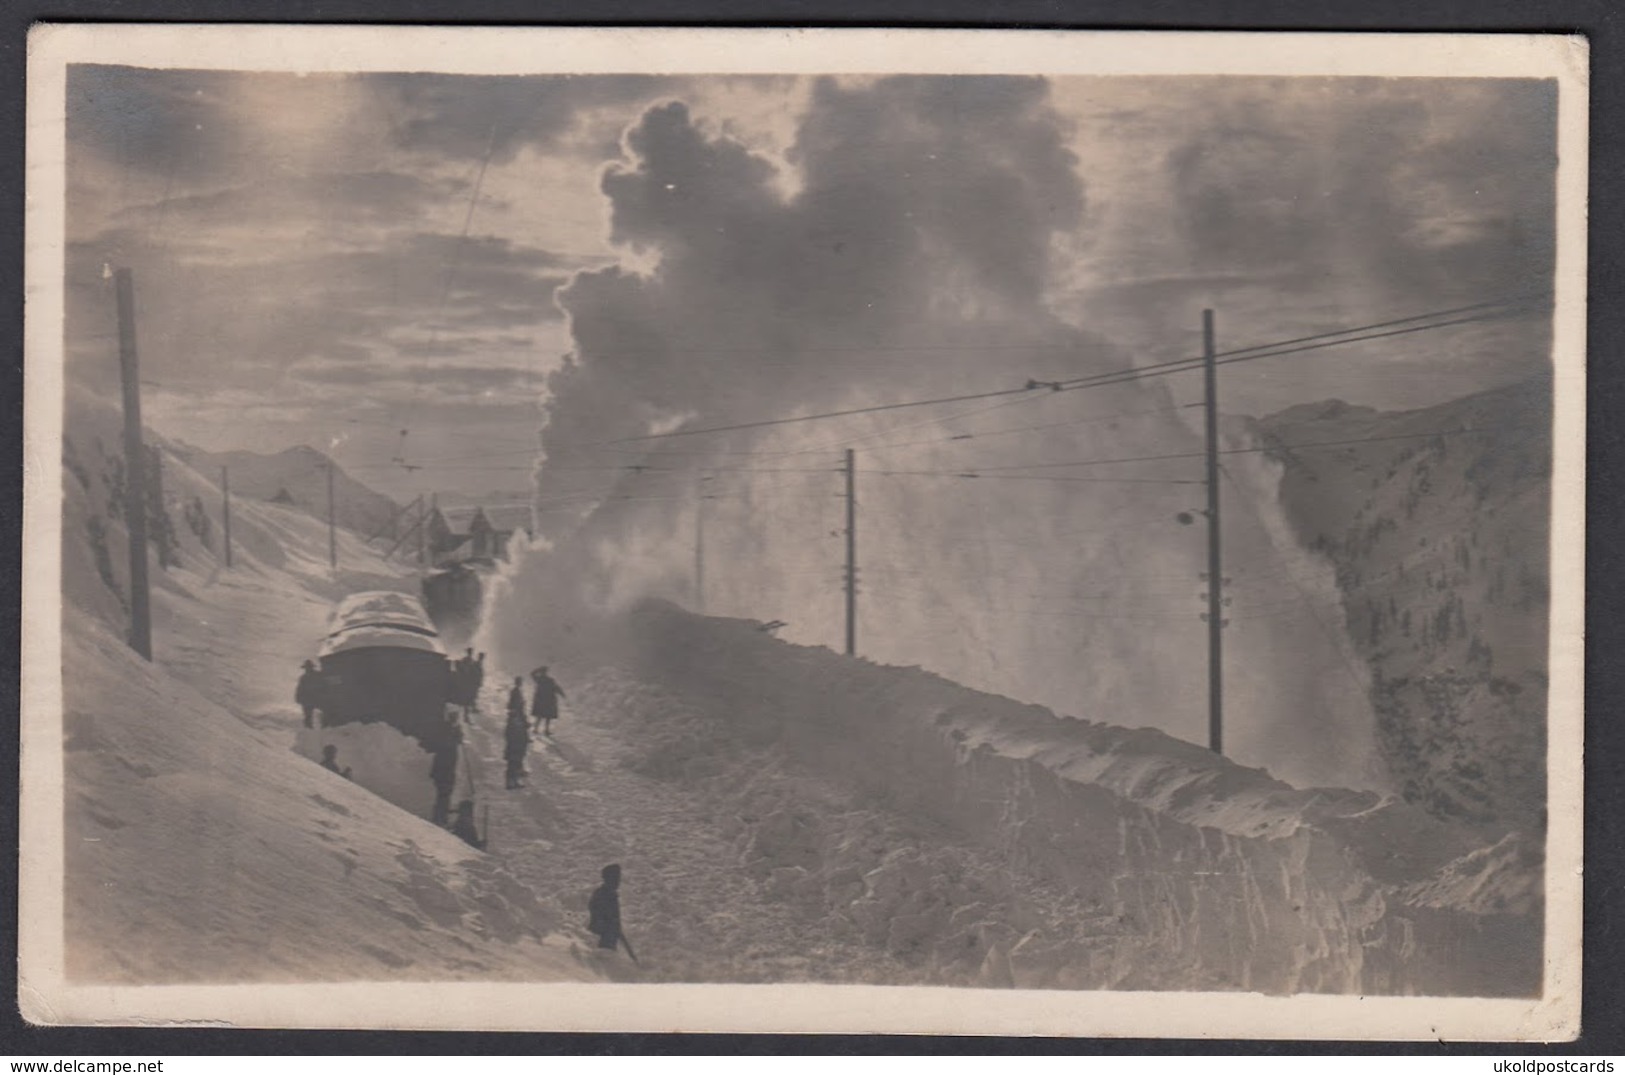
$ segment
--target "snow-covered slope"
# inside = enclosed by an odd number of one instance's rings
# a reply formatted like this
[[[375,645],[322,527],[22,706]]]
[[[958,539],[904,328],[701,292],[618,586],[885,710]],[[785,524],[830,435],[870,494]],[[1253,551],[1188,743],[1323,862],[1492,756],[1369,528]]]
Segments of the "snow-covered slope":
[[[747,621],[708,619],[653,601],[617,625],[596,631],[577,620],[544,640],[586,685],[578,704],[623,720],[634,765],[663,779],[706,788],[737,837],[738,854],[772,898],[799,901],[826,918],[832,936],[852,935],[931,968],[937,980],[1044,987],[1529,995],[1540,989],[1539,855],[1485,850],[1470,832],[1440,823],[1414,807],[1367,792],[1293,788],[1155,730],[1119,728],[1067,718],[962,687],[916,669],[886,667],[776,640]],[[841,806],[794,794],[796,783],[810,778],[839,789]],[[870,824],[876,813],[908,823],[902,830]],[[969,849],[963,855],[921,849],[946,843]],[[1480,899],[1491,889],[1517,898]]]
[[[1547,668],[1548,544],[1551,451],[1549,383],[1535,380],[1417,411],[1388,414],[1333,402],[1293,408],[1259,423],[1267,442],[1277,446],[1338,442],[1333,447],[1275,450],[1282,464],[1278,496],[1303,541],[1334,564],[1348,636],[1370,669],[1379,748],[1401,794],[1440,817],[1486,823],[1537,835],[1544,831]]]
[[[210,453],[194,447],[176,444],[172,448],[178,459],[212,480],[223,467],[228,467],[233,493],[243,499],[269,501],[285,492],[288,504],[316,518],[326,520],[326,469],[334,467],[335,513],[337,525],[365,535],[381,532],[396,533],[391,527],[400,509],[392,500],[350,477],[325,454],[307,446],[297,446],[272,455],[243,451]]]
[[[63,674],[65,765],[65,950],[70,981],[146,983],[422,979],[570,980],[600,977],[557,931],[557,915],[515,880],[498,858],[480,854],[447,832],[294,753],[300,718],[291,696],[300,661],[313,654],[332,600],[353,590],[415,587],[350,534],[340,534],[338,570],[329,569],[326,526],[299,510],[244,500],[233,505],[233,568],[223,568],[217,488],[148,435],[164,455],[162,500],[150,506],[151,528],[169,527],[168,556],[152,565],[154,661],[145,663],[126,646],[128,573],[117,409],[71,388],[65,437]]]
[[[584,979],[594,977],[554,932],[558,923],[497,862],[475,853],[460,840],[287,750],[157,667],[142,662],[115,634],[71,607],[64,638],[66,785],[65,934],[68,976],[75,981],[152,983],[406,979]]]

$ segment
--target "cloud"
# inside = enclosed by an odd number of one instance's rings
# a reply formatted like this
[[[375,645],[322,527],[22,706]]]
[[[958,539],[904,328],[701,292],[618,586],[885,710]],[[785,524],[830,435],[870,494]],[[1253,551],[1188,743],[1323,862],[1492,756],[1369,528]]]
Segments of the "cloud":
[[[1051,344],[1024,357],[1021,376],[1076,369],[1102,352],[1102,342],[1049,316],[1045,303],[1050,240],[1079,223],[1085,200],[1060,119],[1047,108],[1042,81],[1004,78],[898,78],[855,88],[819,81],[789,156],[798,172],[794,195],[786,196],[775,164],[728,137],[710,134],[680,101],[652,107],[625,136],[630,158],[607,169],[601,185],[612,207],[612,240],[628,249],[658,253],[658,267],[647,276],[619,267],[580,273],[559,295],[577,345],[575,360],[551,380],[550,435],[557,442],[643,432],[647,423],[675,414],[718,417],[782,413],[820,401],[912,391],[934,379],[995,378],[1008,345]]]
[[[391,224],[417,219],[430,207],[443,205],[460,194],[458,181],[432,181],[402,172],[375,170],[349,173],[324,172],[272,179],[130,206],[119,215],[122,223],[160,227],[178,220],[188,227],[214,232],[240,227],[274,235],[279,220],[301,230],[306,235],[338,225]]]
[[[533,387],[536,377],[534,369],[522,367],[487,366],[448,366],[443,363],[396,363],[383,370],[347,364],[312,363],[299,365],[291,371],[299,380],[322,385],[382,387],[407,386],[415,390],[427,388],[454,399],[464,399],[490,392],[510,393]]]
[[[477,76],[412,73],[374,76],[374,86],[393,103],[397,115],[391,131],[397,146],[444,157],[509,161],[524,147],[555,148],[572,133],[582,110],[646,100],[678,87],[681,81],[661,76]],[[596,151],[601,148],[599,139],[590,138],[585,148]]]
[[[67,71],[66,118],[71,144],[103,154],[121,167],[152,172],[172,171],[179,163],[216,170],[226,164],[218,155],[218,128],[232,120],[227,98],[232,84],[241,77],[238,73],[148,69],[117,66],[74,64]]]
[[[1079,121],[1073,143],[1095,194],[1091,226],[1077,241],[1068,315],[1098,325],[1129,348],[1153,358],[1177,357],[1198,345],[1199,311],[1216,308],[1223,340],[1237,346],[1460,306],[1548,287],[1554,250],[1555,90],[1551,84],[1525,80],[1265,78],[1060,79],[1057,89]],[[1495,326],[1503,344],[1497,353],[1441,332],[1388,344],[1381,357],[1386,366],[1407,360],[1461,375],[1477,370],[1492,383],[1528,375],[1547,364],[1547,318],[1540,313]],[[1333,394],[1387,407],[1414,406],[1417,382],[1359,377],[1368,362],[1305,362],[1267,378],[1243,378],[1230,396],[1232,406],[1255,413]]]

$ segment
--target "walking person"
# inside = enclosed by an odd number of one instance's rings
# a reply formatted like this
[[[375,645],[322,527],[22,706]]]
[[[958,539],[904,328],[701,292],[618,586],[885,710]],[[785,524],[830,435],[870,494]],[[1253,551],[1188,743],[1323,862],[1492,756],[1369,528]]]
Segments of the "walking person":
[[[533,719],[533,729],[542,731],[544,735],[551,737],[550,725],[559,715],[558,700],[566,696],[564,690],[549,674],[548,666],[541,666],[530,674],[535,686],[535,692],[532,699],[531,712]]]
[[[602,883],[592,894],[588,902],[589,918],[588,929],[598,937],[598,948],[612,950],[624,945],[633,961],[638,961],[622,929],[619,896],[621,869],[620,864],[608,864],[601,871]]]
[[[303,664],[303,670],[296,687],[295,698],[303,713],[304,728],[315,728],[314,717],[315,713],[322,705],[322,679],[315,663],[307,659]]]

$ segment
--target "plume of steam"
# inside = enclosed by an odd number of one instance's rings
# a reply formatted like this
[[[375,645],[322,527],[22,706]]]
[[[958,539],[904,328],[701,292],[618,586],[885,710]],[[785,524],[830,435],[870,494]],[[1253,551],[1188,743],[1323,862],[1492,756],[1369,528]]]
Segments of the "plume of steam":
[[[489,643],[515,668],[595,614],[649,595],[695,603],[695,541],[704,511],[707,612],[788,621],[787,638],[836,645],[842,632],[842,448],[859,453],[860,651],[875,660],[926,666],[967,684],[1112,724],[1151,725],[1198,740],[1206,722],[1199,535],[1173,519],[1200,499],[1198,460],[1048,472],[1134,479],[1115,484],[1035,480],[1004,469],[1035,461],[1128,457],[1200,450],[1158,382],[652,441],[605,444],[662,429],[691,429],[1086,375],[1132,364],[1109,340],[1054,315],[1052,251],[1089,224],[1078,165],[1040,79],[959,77],[818,83],[788,158],[797,173],[787,185],[769,160],[727,137],[711,136],[680,101],[651,107],[625,136],[626,158],[603,173],[615,241],[651,268],[584,271],[558,295],[576,342],[573,356],[550,380],[535,516],[552,549],[525,557],[490,614]],[[1238,748],[1290,779],[1365,784],[1371,775],[1312,736],[1274,734],[1310,715],[1370,723],[1345,688],[1333,702],[1314,639],[1268,626],[1235,633],[1234,661],[1274,661],[1277,669],[1233,698]],[[1252,535],[1269,548],[1259,524],[1238,510],[1234,526]],[[1044,425],[1041,439],[1013,431]]]

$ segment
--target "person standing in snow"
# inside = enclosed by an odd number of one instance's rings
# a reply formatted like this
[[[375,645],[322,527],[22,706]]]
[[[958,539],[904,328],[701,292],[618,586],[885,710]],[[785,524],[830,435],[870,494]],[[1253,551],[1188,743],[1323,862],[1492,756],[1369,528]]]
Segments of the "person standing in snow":
[[[435,788],[435,800],[430,818],[435,824],[446,825],[449,816],[451,796],[455,788],[459,751],[462,735],[461,730],[455,722],[456,718],[453,712],[445,729],[444,736],[434,752],[429,773]]]
[[[535,691],[531,706],[531,714],[534,719],[533,729],[541,730],[544,735],[551,736],[550,726],[552,722],[558,718],[558,700],[565,697],[565,692],[549,674],[547,666],[541,666],[530,674],[535,684]]]
[[[461,706],[464,721],[471,723],[471,712],[475,705],[476,697],[476,663],[473,649],[469,647],[462,658],[456,662],[454,680],[456,686],[455,703]]]
[[[601,871],[602,883],[592,894],[588,902],[589,918],[588,929],[598,937],[598,948],[614,950],[624,942],[624,936],[622,930],[619,897],[619,886],[621,878],[621,868],[619,864],[608,864]],[[627,945],[629,956],[632,949]]]
[[[521,678],[516,677],[509,697],[507,722],[505,729],[505,744],[504,757],[507,764],[506,786],[509,790],[523,787],[524,761],[530,741],[530,730],[527,724]]]
[[[304,727],[315,728],[314,714],[321,707],[322,679],[314,661],[306,660],[303,665],[303,670],[296,687],[295,699],[303,713]]]
[[[477,849],[483,850],[487,842],[478,835],[474,820],[474,801],[465,799],[457,804],[454,819],[451,826],[452,833]]]

